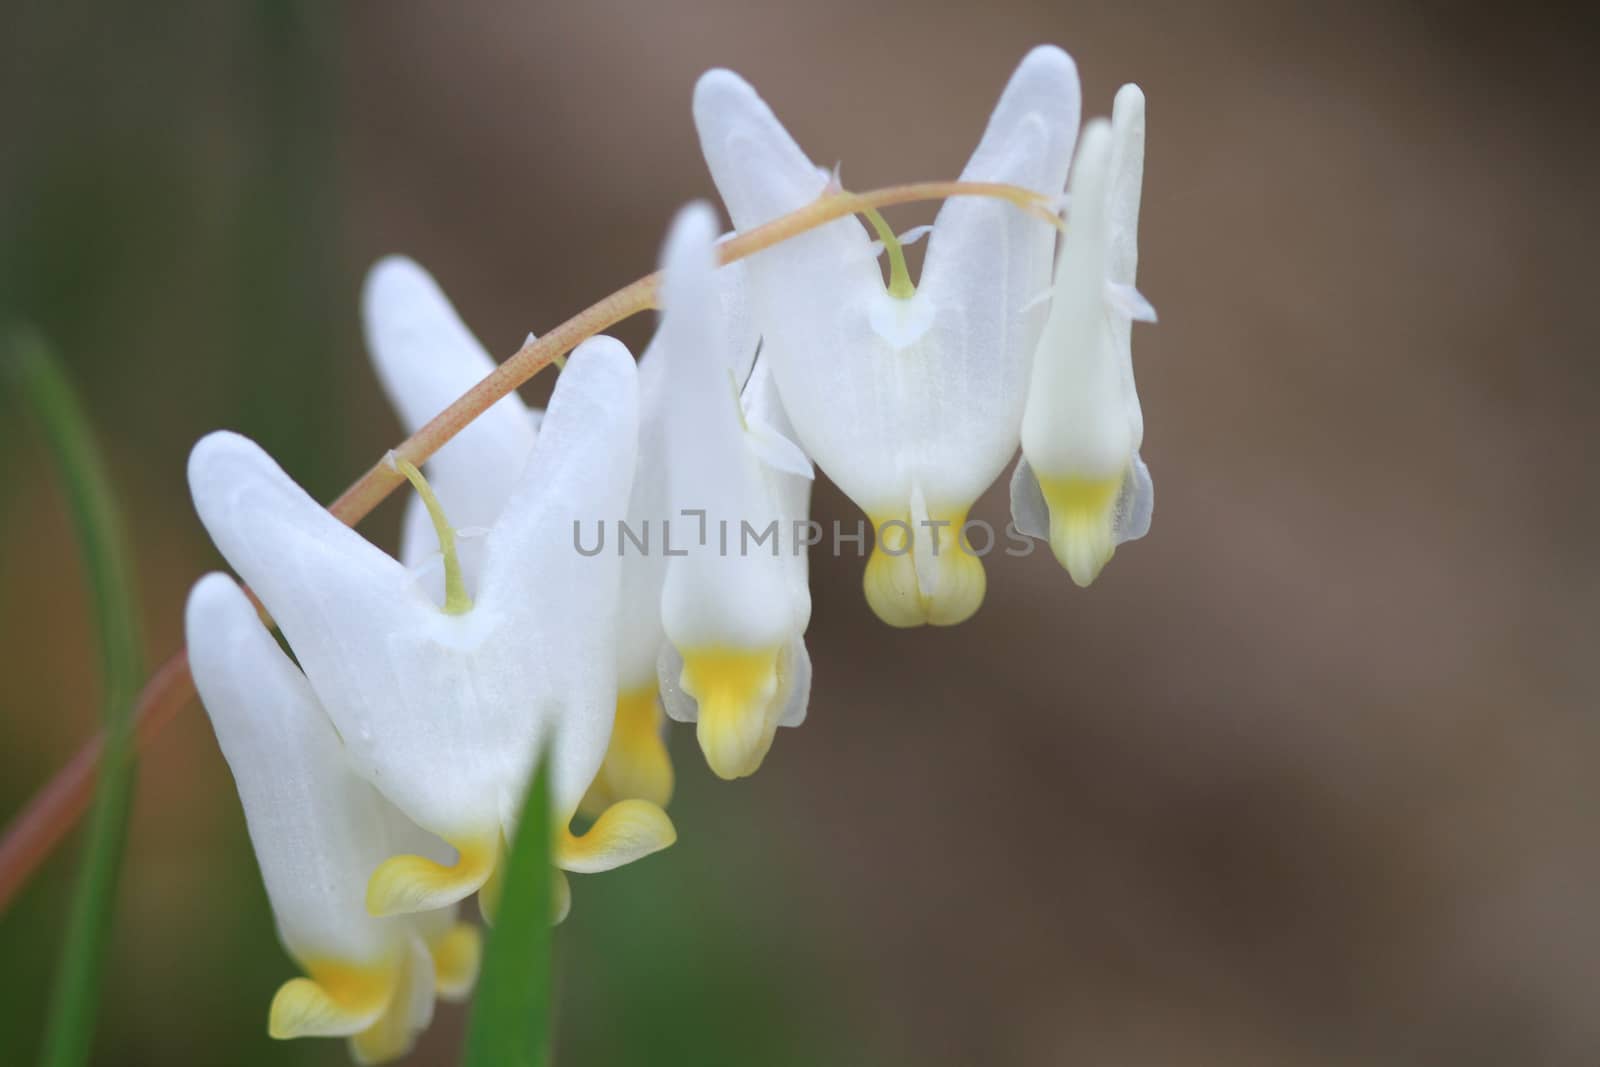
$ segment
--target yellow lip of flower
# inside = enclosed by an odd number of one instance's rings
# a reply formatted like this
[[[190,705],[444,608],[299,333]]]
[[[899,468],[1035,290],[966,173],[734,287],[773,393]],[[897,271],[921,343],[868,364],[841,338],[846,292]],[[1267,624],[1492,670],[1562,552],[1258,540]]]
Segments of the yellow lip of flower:
[[[478,927],[470,923],[458,922],[426,940],[426,945],[434,967],[436,992],[440,998],[456,1002],[465,1001],[470,995],[478,977],[482,955],[482,936]]]
[[[780,648],[752,650],[721,646],[682,650],[683,665],[680,684],[684,692],[698,702],[697,737],[712,771],[726,780],[752,775],[760,766],[772,744],[782,711],[778,697]]]
[[[1116,508],[1124,480],[1122,475],[1104,479],[1074,478],[1051,478],[1039,475],[1039,485],[1049,510],[1051,547],[1055,556],[1078,586],[1087,587],[1094,581],[1116,552]]]
[[[870,607],[888,625],[904,629],[928,624],[945,626],[963,623],[980,608],[986,591],[986,574],[981,559],[961,542],[961,531],[967,519],[967,509],[935,511],[924,520],[938,525],[926,526],[910,512],[896,516],[869,515],[877,537],[863,577],[863,588]]]
[[[390,857],[373,872],[367,886],[366,904],[369,914],[379,917],[432,910],[455,902],[483,886],[499,866],[501,851],[499,827],[493,833],[467,838],[446,840],[459,852],[456,864],[445,865],[419,855],[399,855]]]
[[[674,771],[662,733],[665,717],[659,706],[657,685],[651,684],[618,693],[612,735],[602,766],[579,806],[579,812],[594,819],[612,805],[625,799],[642,799],[665,809],[671,798],[674,786]]]
[[[377,1022],[391,1003],[403,965],[399,958],[370,963],[350,963],[328,960],[307,961],[305,968],[309,977],[298,977],[285,982],[275,994],[269,1012],[268,1032],[271,1037],[282,1040],[310,1036],[351,1036],[366,1030]]]

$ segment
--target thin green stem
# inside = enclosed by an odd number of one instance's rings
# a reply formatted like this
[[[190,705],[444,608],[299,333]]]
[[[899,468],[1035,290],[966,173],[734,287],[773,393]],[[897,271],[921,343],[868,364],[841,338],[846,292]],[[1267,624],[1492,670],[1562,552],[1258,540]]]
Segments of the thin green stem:
[[[874,208],[866,208],[862,212],[873,228],[888,255],[892,272],[886,289],[890,295],[899,299],[908,299],[915,294],[915,286],[911,281],[903,247],[897,236],[879,211]]]
[[[89,581],[91,605],[100,645],[104,696],[104,741],[84,859],[73,893],[68,927],[47,1018],[41,1063],[47,1067],[76,1067],[89,1061],[134,779],[133,704],[142,670],[141,644],[128,556],[105,470],[85,416],[61,368],[42,340],[30,331],[15,330],[3,341],[8,369],[40,423],[61,477]]]
[[[434,528],[443,559],[445,575],[445,597],[444,612],[453,615],[465,614],[472,608],[472,602],[466,590],[457,549],[455,531],[448,521],[434,492],[418,467],[392,452],[390,458],[421,498]]]

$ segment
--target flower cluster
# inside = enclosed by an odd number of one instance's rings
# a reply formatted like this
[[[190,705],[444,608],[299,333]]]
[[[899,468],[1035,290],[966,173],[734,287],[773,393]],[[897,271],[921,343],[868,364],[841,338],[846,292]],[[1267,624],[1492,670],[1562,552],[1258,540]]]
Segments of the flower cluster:
[[[1120,543],[1145,534],[1153,501],[1129,350],[1132,320],[1155,317],[1134,286],[1143,146],[1143,96],[1133,85],[1117,93],[1113,117],[1080,130],[1076,67],[1058,48],[1030,52],[1010,81],[961,179],[1022,187],[1067,205],[1066,236],[1000,198],[948,199],[931,227],[919,285],[910,280],[904,244],[873,210],[829,222],[741,262],[719,267],[717,219],[704,203],[683,209],[665,240],[658,333],[636,363],[619,342],[599,336],[579,345],[561,370],[547,413],[505,396],[434,454],[423,471],[390,457],[415,487],[394,559],[320,507],[250,440],[220,431],[195,446],[188,473],[196,508],[214,543],[282,630],[291,661],[233,579],[209,574],[192,591],[186,620],[194,677],[234,776],[284,944],[306,973],[281,987],[269,1013],[273,1036],[348,1036],[356,1059],[374,1063],[403,1053],[440,996],[465,996],[475,978],[479,935],[455,910],[473,892],[492,920],[501,868],[536,757],[549,759],[558,870],[600,872],[672,844],[676,831],[664,811],[674,787],[663,716],[694,725],[709,768],[730,780],[756,771],[781,727],[804,721],[811,687],[806,525],[814,460],[880,531],[863,578],[868,604],[890,626],[961,623],[982,603],[984,566],[961,535],[970,508],[1022,448],[1010,490],[1016,528],[1047,542],[1077,584],[1092,582]],[[367,343],[383,386],[409,431],[418,430],[495,366],[428,275],[410,261],[390,258],[371,271],[363,296]],[[710,172],[737,230],[748,231],[837,189],[837,176],[814,166],[747,82],[721,69],[700,78],[693,113]],[[610,519],[636,534],[679,537],[677,551],[582,551],[574,531]],[[707,515],[719,526],[777,531],[758,551],[733,551],[705,531]],[[558,921],[571,897],[558,876]]]

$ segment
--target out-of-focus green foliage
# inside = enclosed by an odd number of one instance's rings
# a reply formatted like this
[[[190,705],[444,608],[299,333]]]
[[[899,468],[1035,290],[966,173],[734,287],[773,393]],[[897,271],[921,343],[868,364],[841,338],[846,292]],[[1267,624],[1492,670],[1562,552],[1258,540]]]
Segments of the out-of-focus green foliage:
[[[104,739],[84,855],[72,901],[69,924],[57,971],[41,1062],[49,1067],[74,1067],[87,1062],[92,1047],[134,782],[132,712],[144,668],[129,554],[106,472],[89,423],[60,365],[41,338],[29,330],[16,329],[0,339],[0,365],[34,414],[49,444],[69,506],[86,573],[100,649]]]

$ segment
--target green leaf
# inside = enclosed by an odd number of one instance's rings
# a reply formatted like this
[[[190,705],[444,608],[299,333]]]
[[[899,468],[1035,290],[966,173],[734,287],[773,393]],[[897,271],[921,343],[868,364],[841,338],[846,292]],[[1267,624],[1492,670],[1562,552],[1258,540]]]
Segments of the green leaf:
[[[516,839],[507,857],[496,922],[487,940],[483,969],[469,1024],[464,1067],[543,1067],[550,1059],[552,913],[553,907],[551,824],[547,761],[542,758],[525,800]]]
[[[104,467],[86,418],[59,363],[41,338],[31,331],[14,328],[0,338],[0,362],[38,420],[58,468],[87,571],[93,614],[98,633],[104,689],[104,742],[84,856],[74,893],[47,1021],[41,1063],[47,1067],[77,1067],[89,1060],[133,785],[132,711],[143,671],[137,615],[125,542]]]

